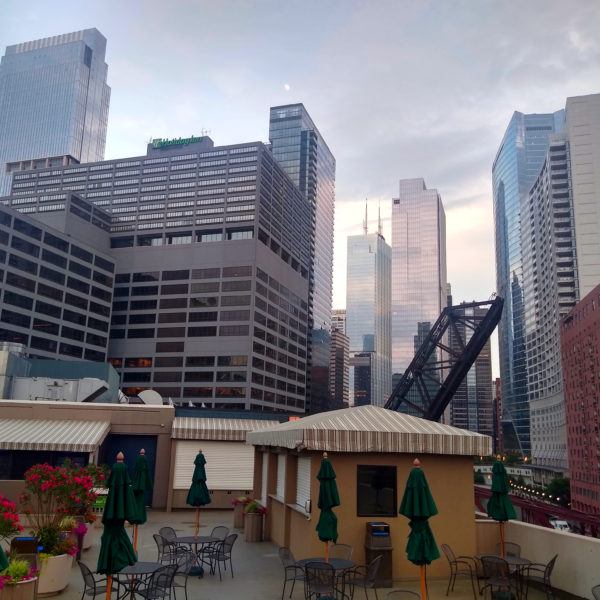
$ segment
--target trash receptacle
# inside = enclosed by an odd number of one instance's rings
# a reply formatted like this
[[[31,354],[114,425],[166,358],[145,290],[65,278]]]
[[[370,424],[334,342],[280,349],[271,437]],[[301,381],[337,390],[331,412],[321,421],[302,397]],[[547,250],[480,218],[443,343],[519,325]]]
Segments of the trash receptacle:
[[[376,585],[379,587],[392,587],[392,545],[391,541],[390,528],[388,523],[374,521],[366,523],[365,552],[367,565],[371,562],[378,556],[382,556],[381,562],[376,577]]]

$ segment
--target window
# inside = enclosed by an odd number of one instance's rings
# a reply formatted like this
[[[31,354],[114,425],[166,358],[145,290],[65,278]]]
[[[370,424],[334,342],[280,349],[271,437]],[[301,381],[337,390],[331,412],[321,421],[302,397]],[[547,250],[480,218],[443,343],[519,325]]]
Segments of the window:
[[[187,356],[186,359],[186,367],[214,367],[215,358],[214,356]]]
[[[397,513],[397,479],[396,466],[357,465],[357,516],[378,516],[395,517]]]
[[[284,499],[285,487],[285,478],[286,454],[279,454],[277,457],[277,475],[276,492],[276,496],[282,500]]]

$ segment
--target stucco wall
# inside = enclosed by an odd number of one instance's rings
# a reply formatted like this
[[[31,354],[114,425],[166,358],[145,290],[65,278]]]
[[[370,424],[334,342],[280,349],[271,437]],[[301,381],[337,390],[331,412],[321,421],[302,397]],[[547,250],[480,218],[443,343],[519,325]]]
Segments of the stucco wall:
[[[357,464],[368,465],[397,466],[397,505],[399,505],[408,475],[413,465],[414,455],[400,454],[376,454],[330,453],[329,457],[336,473],[341,505],[335,509],[338,520],[339,542],[351,544],[354,548],[353,560],[358,564],[364,564],[366,523],[375,520],[389,522],[393,549],[393,578],[418,578],[420,570],[406,559],[405,548],[409,532],[408,519],[398,514],[388,517],[357,517]],[[422,455],[419,457],[440,514],[430,519],[431,527],[439,547],[443,543],[449,543],[458,554],[476,554],[476,540],[474,512],[473,458],[462,456]],[[301,512],[287,505],[295,501],[296,481],[295,458],[293,453],[286,451],[289,457],[286,470],[286,507],[279,503],[276,509],[274,499],[270,498],[268,504],[266,535],[278,544],[289,546],[296,558],[317,557],[324,555],[324,544],[320,542],[315,530],[319,515],[317,506],[319,486],[316,477],[323,453],[311,452],[311,498],[313,509],[309,519]],[[427,568],[430,576],[447,576],[447,561],[442,557]],[[268,449],[272,455],[269,465],[269,491],[273,492],[276,482],[276,454]],[[260,469],[258,463],[255,472],[255,496],[260,494]],[[257,462],[261,462],[261,454],[257,453]],[[280,507],[286,513],[282,517]]]

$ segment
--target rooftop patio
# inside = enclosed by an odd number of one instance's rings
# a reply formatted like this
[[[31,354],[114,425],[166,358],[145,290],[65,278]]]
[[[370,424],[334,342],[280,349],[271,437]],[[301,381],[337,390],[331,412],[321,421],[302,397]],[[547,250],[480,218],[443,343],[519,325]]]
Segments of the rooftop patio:
[[[276,599],[281,598],[283,579],[283,570],[277,554],[278,546],[271,542],[245,543],[242,530],[237,530],[240,535],[233,548],[234,578],[227,571],[220,582],[218,575],[205,574],[204,578],[190,577],[188,583],[188,594],[190,599],[215,600],[235,599],[254,600]],[[156,547],[151,535],[164,525],[171,525],[179,535],[193,534],[195,510],[168,512],[149,510],[147,523],[139,527],[138,550],[140,560],[156,560]],[[229,510],[218,510],[200,509],[200,534],[207,534],[215,525],[226,525],[233,529],[233,512]],[[80,600],[83,588],[82,578],[76,563],[71,572],[70,584],[59,596],[64,600]],[[82,561],[95,571],[102,527],[93,526],[88,534],[93,536],[92,547],[82,553]],[[473,594],[468,579],[459,577],[449,598],[453,600],[473,600]],[[429,598],[444,598],[448,580],[446,577],[428,577]],[[415,577],[394,581],[394,588],[401,588],[419,592],[418,567],[415,567]],[[529,600],[544,600],[545,596],[540,590],[532,589],[529,594]],[[291,599],[299,600],[304,598],[302,585],[296,585]],[[398,540],[394,545],[394,553],[403,552],[405,542]],[[383,600],[389,588],[378,588],[379,599]],[[361,598],[365,595],[358,589],[355,598]],[[483,532],[483,543],[490,532]],[[179,599],[183,600],[183,592],[179,590]],[[559,592],[558,598],[568,597]],[[443,556],[439,561],[447,564]],[[370,591],[370,599],[375,597]],[[437,540],[439,545],[444,540]]]

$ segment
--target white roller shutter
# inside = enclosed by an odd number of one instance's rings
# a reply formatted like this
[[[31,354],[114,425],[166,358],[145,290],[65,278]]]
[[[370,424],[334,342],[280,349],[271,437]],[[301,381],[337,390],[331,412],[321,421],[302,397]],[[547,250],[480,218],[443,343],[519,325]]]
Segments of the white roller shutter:
[[[261,492],[261,504],[265,507],[267,504],[267,486],[268,464],[268,459],[269,455],[268,452],[264,452],[262,456],[262,469]]]
[[[177,440],[176,445],[174,482],[174,489],[189,489],[194,469],[194,459],[201,448],[206,459],[207,486],[209,490],[253,490],[254,458],[254,447],[241,442],[207,441],[187,441]]]
[[[282,454],[279,454],[277,464],[277,482],[276,493],[277,497],[283,500],[285,492],[285,465],[286,455]]]
[[[296,499],[296,503],[302,508],[304,509],[306,501],[310,499],[311,489],[311,459],[307,457],[299,457],[297,461]]]

